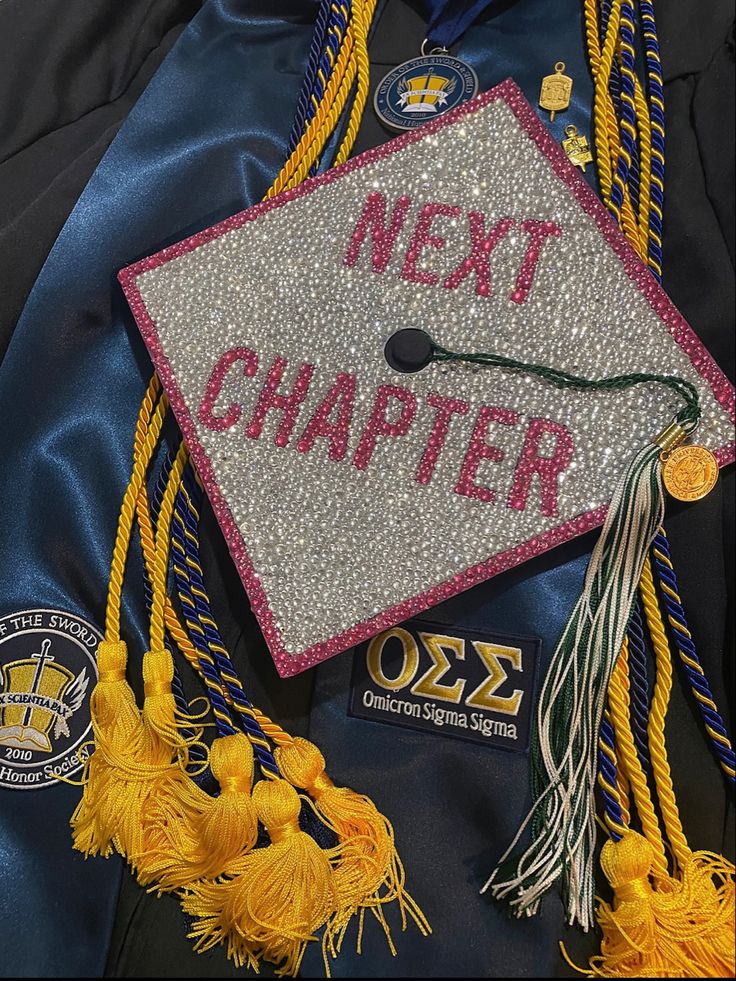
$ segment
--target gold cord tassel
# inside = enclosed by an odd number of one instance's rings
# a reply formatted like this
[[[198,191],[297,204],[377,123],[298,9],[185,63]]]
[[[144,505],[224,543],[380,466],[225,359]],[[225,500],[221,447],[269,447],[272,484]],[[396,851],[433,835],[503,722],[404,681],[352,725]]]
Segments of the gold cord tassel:
[[[215,738],[210,750],[211,769],[220,786],[220,795],[212,798],[192,782],[188,801],[177,800],[153,798],[146,810],[147,850],[137,863],[138,880],[142,885],[151,886],[159,893],[188,888],[201,879],[214,879],[229,872],[233,864],[253,848],[257,840],[258,821],[251,793],[253,777],[253,750],[246,736],[241,733]]]
[[[162,757],[158,762],[163,762],[163,757],[171,757],[171,750],[180,750],[186,755],[187,741],[181,733],[182,720],[177,717],[177,710],[172,688],[174,669],[173,659],[169,651],[163,649],[146,651],[143,657],[144,701],[142,716],[147,735],[147,744],[153,758]]]
[[[96,749],[89,759],[84,793],[71,819],[74,847],[86,855],[109,855],[114,848],[134,864],[147,847],[144,820],[144,807],[154,788],[159,795],[180,794],[186,789],[188,778],[178,765],[171,763],[171,751],[158,741],[152,741],[147,733],[132,691],[125,678],[126,649],[124,642],[102,642],[98,650],[99,681],[90,700]]]
[[[239,966],[246,964],[253,966],[254,958],[259,957],[277,966],[276,975],[294,976],[299,969],[307,944],[335,911],[337,902],[336,889],[328,852],[322,851],[313,839],[299,829],[300,800],[294,788],[283,779],[258,782],[252,794],[259,819],[268,831],[272,845],[249,852],[233,869],[234,877],[223,881],[197,883],[182,900],[184,911],[197,919],[190,936],[196,940],[195,949],[203,951],[221,942],[226,942],[229,956]]]
[[[143,738],[143,725],[133,692],[126,679],[127,648],[124,641],[101,641],[97,654],[99,679],[91,695],[90,706],[95,748],[87,763],[83,794],[71,818],[74,847],[86,856],[99,854],[108,857],[113,849],[113,839],[120,825],[120,814],[124,813],[119,796],[119,788],[113,778],[113,771],[141,745]]]
[[[126,677],[127,647],[120,637],[120,610],[125,567],[135,516],[136,501],[145,483],[147,471],[159,438],[167,405],[165,395],[158,399],[159,383],[154,377],[149,384],[139,411],[134,438],[133,470],[121,506],[113,553],[107,602],[105,638],[98,650],[99,679],[91,697],[91,715],[96,749],[88,761],[83,796],[71,819],[74,846],[86,855],[97,854],[109,855],[113,846],[122,854],[132,857],[144,849],[142,814],[144,804],[155,783],[180,778],[178,767],[172,766],[170,753],[152,758],[145,725]]]
[[[210,758],[211,769],[221,788],[220,794],[201,817],[199,827],[201,877],[214,877],[226,871],[231,862],[254,847],[258,833],[258,819],[251,793],[253,778],[253,750],[245,734],[237,733],[216,739],[211,747]]]
[[[728,944],[733,948],[733,908],[718,902],[709,871],[700,868],[696,874],[688,874],[680,881],[669,879],[652,881],[654,852],[650,844],[641,834],[628,830],[619,841],[607,840],[601,852],[601,865],[614,891],[613,904],[602,902],[598,909],[598,921],[603,934],[601,954],[591,960],[591,970],[598,977],[724,977],[733,972],[733,963],[728,962]]]
[[[382,906],[397,900],[401,913],[402,930],[406,929],[408,913],[424,935],[432,931],[422,912],[405,889],[405,873],[395,845],[393,828],[390,823],[377,809],[372,800],[345,787],[336,787],[325,772],[325,760],[317,746],[300,736],[276,749],[275,756],[282,774],[291,784],[308,792],[314,801],[319,815],[337,834],[340,844],[337,850],[334,873],[338,902],[338,910],[331,924],[335,950],[339,952],[346,929],[353,916],[365,909],[372,909],[384,929],[391,951],[395,952],[388,925],[383,914]]]
[[[620,841],[608,841],[601,852],[601,865],[615,894],[613,904],[600,902],[596,914],[603,936],[600,954],[590,961],[591,974],[606,977],[726,977],[734,975],[734,866],[722,857],[706,851],[693,852],[685,839],[674,794],[664,738],[665,719],[672,683],[670,651],[653,581],[650,559],[646,560],[641,581],[640,592],[655,653],[656,675],[647,735],[653,775],[664,828],[675,867],[669,874],[666,847],[646,777],[635,747],[630,718],[628,646],[625,642],[610,683],[609,699],[616,740],[618,770],[631,786],[644,835],[625,828]]]

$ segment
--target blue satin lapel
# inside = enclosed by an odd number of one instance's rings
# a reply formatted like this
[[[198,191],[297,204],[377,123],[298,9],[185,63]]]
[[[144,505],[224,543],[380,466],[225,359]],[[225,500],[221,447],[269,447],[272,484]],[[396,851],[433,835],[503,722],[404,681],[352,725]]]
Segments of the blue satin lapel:
[[[258,200],[282,165],[317,4],[303,0],[210,0],[180,39],[120,131],[66,223],[29,298],[0,372],[0,450],[5,478],[0,526],[0,615],[32,607],[57,607],[103,624],[106,582],[119,504],[130,470],[131,439],[137,410],[151,366],[115,281],[116,271],[133,259]],[[67,823],[80,791],[60,785],[41,791],[0,791],[0,915],[3,926],[3,970],[9,976],[102,975],[120,880],[118,862],[85,861],[72,851]],[[146,637],[140,566],[135,548],[129,570],[124,626],[135,674]]]

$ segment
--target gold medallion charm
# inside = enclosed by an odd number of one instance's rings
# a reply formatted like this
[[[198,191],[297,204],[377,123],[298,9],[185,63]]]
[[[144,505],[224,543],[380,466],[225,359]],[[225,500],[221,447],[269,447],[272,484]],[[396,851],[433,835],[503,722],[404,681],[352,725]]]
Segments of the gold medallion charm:
[[[672,450],[664,459],[663,478],[666,489],[671,496],[682,501],[693,501],[701,499],[712,490],[718,479],[718,464],[714,455],[707,449],[698,445],[681,445]]]
[[[584,172],[587,164],[592,162],[593,158],[587,138],[584,134],[579,134],[574,125],[567,125],[565,129],[566,138],[562,140],[562,146],[569,160]]]
[[[556,113],[564,111],[568,108],[573,85],[573,79],[563,74],[566,66],[564,62],[557,62],[554,67],[555,74],[547,76],[542,79],[539,101],[540,107],[550,112],[550,122],[554,121]]]

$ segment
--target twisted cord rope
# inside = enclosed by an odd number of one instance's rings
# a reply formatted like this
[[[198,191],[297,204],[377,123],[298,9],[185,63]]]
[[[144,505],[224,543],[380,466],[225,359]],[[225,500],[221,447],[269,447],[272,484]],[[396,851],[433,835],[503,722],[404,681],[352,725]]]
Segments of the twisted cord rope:
[[[171,455],[167,453],[150,498],[150,531],[157,521],[161,503],[172,465]],[[173,674],[171,685],[177,709],[181,716],[189,716],[191,712],[182,681],[175,661],[173,657],[174,651],[168,635],[165,641],[166,648],[172,656]],[[140,536],[144,559],[144,572],[143,583],[146,608],[150,617],[153,598],[152,584],[148,569],[152,563],[153,549],[153,534],[147,542],[148,549],[144,543],[144,531],[139,517]],[[199,762],[205,759],[204,747],[194,740],[194,731],[190,728],[182,728],[182,735],[186,741],[193,741],[189,755],[190,761]],[[145,485],[138,499],[138,505],[145,504],[144,496]]]
[[[237,714],[237,721],[251,742],[255,755],[264,774],[273,778],[280,774],[268,742],[256,717],[221,637],[204,584],[200,557],[198,531],[201,490],[190,465],[186,471],[177,501],[175,529],[179,562],[175,569],[187,585],[190,616],[196,621],[196,635],[213,663],[221,683],[229,694],[232,707]]]
[[[155,546],[153,525],[145,480],[140,489],[136,503],[136,514],[145,567],[144,588],[147,581],[152,591],[152,583],[155,560]],[[166,627],[179,650],[196,671],[197,659],[196,653],[186,633],[182,628],[172,604],[167,594],[165,598],[165,615]],[[168,478],[172,461],[169,458],[163,485],[161,485],[161,474],[155,486],[154,493],[157,497],[155,501],[155,512],[157,516]],[[143,452],[144,434],[136,433],[134,441],[134,452],[139,454]]]
[[[599,734],[598,751],[599,766],[598,775],[598,782],[604,801],[604,821],[611,837],[616,841],[620,840],[630,821],[630,815],[621,794],[618,782],[618,768],[615,747],[614,733],[610,716],[610,710],[606,709]]]
[[[660,591],[664,602],[668,621],[678,654],[686,672],[691,689],[700,710],[708,736],[717,755],[720,765],[732,785],[736,779],[736,757],[723,719],[719,712],[687,624],[685,613],[680,599],[678,582],[671,558],[670,548],[664,528],[660,529],[653,542],[652,554]]]
[[[640,239],[643,245],[648,242],[648,227],[650,219],[652,194],[652,127],[648,102],[639,77],[634,74],[634,93],[639,141],[635,144],[629,181],[632,196],[637,208],[637,218],[640,230]],[[640,255],[644,262],[648,259],[644,250]],[[656,269],[650,265],[653,273],[658,278]]]
[[[327,81],[334,67],[349,21],[352,8],[352,0],[340,5],[332,4],[333,21],[328,30],[324,49],[317,73],[314,90],[311,95],[310,104],[310,111],[307,119],[311,119],[314,112],[318,109],[320,102],[323,97]],[[318,171],[321,160],[321,152],[310,168],[309,175],[314,176]]]
[[[636,9],[632,0],[611,0],[601,5],[600,17],[596,0],[584,0],[584,17],[586,42],[594,85],[593,129],[599,179],[603,201],[631,244],[657,279],[661,279],[661,242],[664,177],[664,100],[653,7],[651,3],[639,3],[647,69],[646,93],[636,73],[635,52]]]
[[[317,110],[324,96],[329,77],[335,66],[337,57],[349,23],[352,10],[352,0],[339,4],[333,4],[331,8],[331,23],[326,35],[315,79],[314,86],[309,97],[310,108],[296,136],[297,142],[307,124]]]
[[[651,125],[651,204],[648,210],[648,263],[657,280],[661,280],[662,272],[662,229],[664,198],[665,156],[665,118],[664,87],[653,2],[649,0],[639,0],[639,9],[641,18],[646,62]]]
[[[307,176],[339,122],[350,97],[357,76],[358,82],[354,101],[346,131],[336,157],[336,164],[347,159],[356,137],[359,120],[367,98],[369,82],[369,59],[367,49],[368,26],[372,19],[376,0],[353,0],[352,15],[343,36],[339,51],[322,98],[296,147],[267,193],[266,198],[272,197],[291,186],[301,183]]]
[[[211,699],[216,706],[214,710],[216,715],[221,717],[223,723],[229,723],[230,717],[227,707],[228,701],[228,692],[223,692],[217,670],[209,651],[203,643],[201,647],[202,664],[199,662],[198,651],[194,651],[193,666],[207,687]],[[187,554],[180,537],[184,535],[184,522],[175,508],[171,532],[175,574],[178,587],[181,576],[183,589],[178,597],[186,596],[187,573],[186,564],[181,558]],[[253,715],[261,729],[275,745],[285,745],[291,742],[291,736],[259,710],[253,707]],[[168,481],[171,462],[169,458],[160,474],[154,492],[154,508],[159,512],[161,499]],[[196,604],[189,591],[189,602],[183,598],[183,606],[196,610]],[[176,625],[177,632],[184,633],[176,613],[172,607],[172,612]],[[204,639],[204,633],[194,631],[197,636]],[[221,734],[229,734],[224,725]]]
[[[653,774],[665,830],[677,863],[682,867],[692,854],[685,836],[676,803],[673,783],[665,746],[665,720],[672,684],[672,666],[669,646],[654,585],[651,561],[647,556],[640,583],[640,593],[655,654],[656,675],[650,712],[648,732]]]
[[[287,155],[291,155],[298,143],[305,124],[311,116],[310,114],[313,108],[312,96],[317,80],[317,74],[321,61],[329,27],[333,21],[336,8],[330,0],[322,0],[319,8],[311,41],[306,70],[300,91],[295,116],[290,133],[287,148]]]
[[[648,772],[651,767],[647,737],[647,731],[649,715],[649,691],[647,657],[641,607],[638,598],[634,606],[628,627],[628,648],[631,685],[632,729],[637,752],[644,771]]]
[[[603,51],[604,38],[617,34],[620,9],[614,10],[613,3],[607,6],[605,33],[601,30],[598,17],[597,0],[584,0],[584,19],[587,47],[594,86],[593,120],[594,128],[593,136],[596,149],[596,159],[599,179],[604,201],[609,202],[611,193],[612,179],[610,139],[617,135],[615,117],[608,87],[613,59],[613,44],[607,70],[604,72]],[[610,115],[613,115],[613,125],[609,127]],[[611,113],[607,113],[609,102],[611,106]]]
[[[309,122],[300,141],[266,194],[267,199],[302,181],[319,155],[338,122],[348,98],[357,67],[351,57],[354,41],[354,32],[351,24],[347,29],[323,98],[313,117]]]
[[[154,562],[152,579],[153,597],[150,620],[150,650],[160,650],[164,649],[165,619],[165,603],[167,596],[167,581],[169,561],[170,533],[175,499],[183,470],[188,458],[188,450],[182,442],[177,452],[161,502],[155,536]]]
[[[627,639],[623,645],[611,678],[608,692],[610,713],[614,729],[620,770],[624,771],[629,783],[644,834],[651,844],[654,854],[653,868],[659,876],[666,877],[668,870],[667,855],[651,793],[637,753],[630,721],[629,648]]]
[[[600,7],[600,16],[598,30],[598,47],[602,46],[607,32],[612,8],[612,0],[601,0]]]
[[[618,48],[621,17],[621,0],[613,0],[607,24],[603,43],[595,56],[591,50],[591,66],[594,83],[594,139],[596,144],[600,183],[604,201],[629,240],[638,251],[640,245],[638,229],[628,188],[624,186],[621,206],[617,206],[612,199],[614,175],[620,153],[621,137],[619,123],[610,90],[610,81]],[[594,28],[588,32],[589,43],[595,43],[597,15],[595,0],[586,0],[587,6],[586,10]]]
[[[192,595],[186,570],[186,557],[183,541],[184,536],[183,527],[179,511],[181,490],[177,495],[171,530],[171,540],[174,574],[178,596],[185,624],[197,652],[199,673],[206,688],[215,719],[219,736],[231,735],[236,732],[227,703],[220,678],[196,615],[196,605]]]
[[[253,706],[254,714],[262,729],[272,743],[277,746],[287,746],[293,742],[292,736],[255,706]]]
[[[632,0],[621,0],[620,9],[618,50],[621,85],[620,94],[620,113],[619,124],[620,138],[611,194],[611,200],[615,214],[622,215],[625,193],[628,186],[632,160],[636,152],[637,136],[637,119],[635,99],[635,51],[634,44],[635,34],[634,9]],[[638,222],[634,221],[631,227],[637,243],[637,252],[646,256],[646,240],[642,241],[641,231]]]
[[[125,569],[136,511],[136,504],[141,488],[145,483],[147,471],[157,444],[167,406],[165,394],[156,402],[160,387],[157,377],[152,376],[140,407],[135,430],[133,462],[131,477],[124,494],[120,510],[112,558],[106,608],[105,635],[107,641],[121,641],[120,631],[121,603]]]
[[[335,165],[339,165],[348,159],[356,138],[369,92],[370,82],[370,65],[368,51],[368,35],[377,0],[355,0],[352,21],[355,33],[355,54],[357,82],[348,122],[342,142],[335,159]]]

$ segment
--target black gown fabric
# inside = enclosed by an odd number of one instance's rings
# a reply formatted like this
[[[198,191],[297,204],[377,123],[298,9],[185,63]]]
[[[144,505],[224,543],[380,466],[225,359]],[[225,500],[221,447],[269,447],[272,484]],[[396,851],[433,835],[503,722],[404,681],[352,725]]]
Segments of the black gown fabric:
[[[361,958],[348,955],[334,965],[334,976],[496,977],[570,974],[557,956],[535,961],[536,923],[510,924],[483,900],[483,919],[468,918],[453,884],[473,896],[505,843],[494,820],[499,803],[493,787],[494,765],[479,750],[407,732],[389,739],[384,727],[345,720],[351,653],[293,680],[278,681],[212,513],[205,507],[202,532],[203,557],[215,613],[251,693],[291,731],[311,735],[323,749],[335,777],[375,796],[397,826],[400,842],[411,836],[409,874],[436,927],[441,943],[399,935],[399,958],[394,962],[371,932]],[[0,342],[9,335],[35,277],[69,210],[121,122],[198,4],[193,2],[48,2],[30,6],[22,0],[0,2],[0,55],[6,47],[16,60],[0,58],[0,110],[7,117],[0,128],[0,256],[4,287],[0,304]],[[695,0],[657,5],[666,87],[668,135],[664,286],[728,375],[734,374],[733,24],[730,4],[718,0],[705,15]],[[667,525],[690,625],[718,702],[730,723],[733,664],[733,468],[711,496],[694,506],[669,507]],[[200,957],[193,955],[178,902],[145,894],[125,872],[105,972],[116,977],[224,977],[239,974],[219,950]],[[733,809],[682,678],[679,674],[667,729],[679,805],[691,845],[733,854]],[[473,590],[431,615],[443,622],[497,622],[503,604],[535,576],[551,593],[536,597],[537,609],[517,605],[517,616],[543,628],[544,601],[577,576],[592,542],[589,537]],[[406,0],[388,0],[378,18],[370,47],[373,84],[391,66],[416,54],[423,35],[421,7]],[[355,152],[389,138],[367,108]],[[546,927],[550,951],[561,912],[554,900]],[[564,934],[579,959],[595,945]],[[303,976],[321,976],[320,958],[309,953]],[[511,4],[504,0],[482,19],[489,22]],[[553,34],[549,24],[538,23],[539,34]],[[550,64],[559,58],[550,41]],[[479,937],[477,923],[488,924]]]
[[[113,137],[186,24],[201,4],[201,0],[98,0],[43,0],[39,4],[20,0],[4,0],[0,5],[0,247],[2,286],[0,293],[0,360],[4,352],[27,295],[66,218]]]

